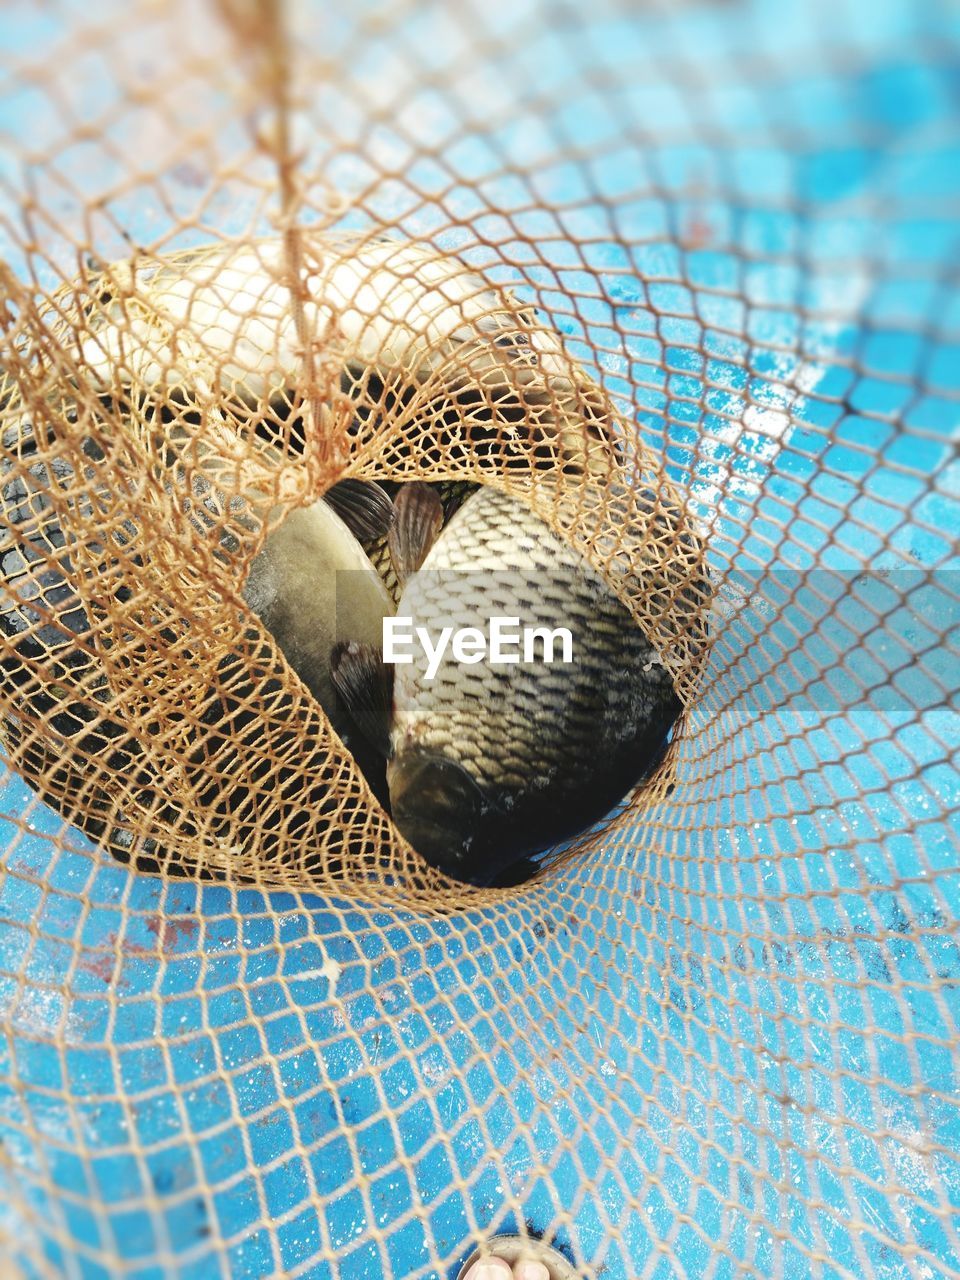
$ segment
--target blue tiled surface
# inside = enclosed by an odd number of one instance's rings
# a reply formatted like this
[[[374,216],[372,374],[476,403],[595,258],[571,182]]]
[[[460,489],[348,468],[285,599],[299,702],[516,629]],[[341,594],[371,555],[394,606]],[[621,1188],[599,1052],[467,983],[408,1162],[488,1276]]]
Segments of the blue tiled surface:
[[[588,863],[503,907],[429,920],[321,898],[157,881],[93,859],[81,836],[54,854],[61,823],[15,779],[6,784],[0,840],[9,870],[0,887],[0,1229],[37,1242],[52,1267],[69,1276],[268,1276],[452,1275],[471,1234],[528,1220],[607,1266],[606,1280],[702,1274],[901,1278],[955,1275],[960,1186],[957,1057],[958,780],[955,767],[958,616],[950,541],[958,526],[956,297],[943,287],[960,191],[955,14],[935,4],[845,2],[829,9],[761,0],[750,6],[689,6],[644,22],[508,6],[483,15],[491,27],[530,18],[528,43],[502,59],[503,85],[538,84],[551,113],[519,103],[434,159],[410,162],[409,184],[447,194],[442,203],[500,244],[504,260],[524,263],[542,302],[667,458],[711,529],[712,557],[728,583],[715,701],[696,718],[675,801]],[[441,205],[411,201],[401,178],[376,187],[369,208],[421,236],[447,224]],[[392,37],[441,69],[457,28],[426,8]],[[423,144],[440,140],[457,105],[421,88],[406,125]],[[391,52],[373,40],[353,70],[360,85],[384,76]],[[24,50],[49,38],[40,12],[6,36]],[[399,128],[383,123],[368,144],[386,157],[403,151]],[[356,19],[332,15],[326,34],[334,50]],[[361,160],[346,156],[332,180],[355,185]],[[679,65],[699,79],[696,99],[666,72]],[[621,141],[624,119],[645,127],[646,147]],[[586,153],[579,164],[557,161],[557,138]],[[607,87],[583,80],[587,67],[604,69]]]

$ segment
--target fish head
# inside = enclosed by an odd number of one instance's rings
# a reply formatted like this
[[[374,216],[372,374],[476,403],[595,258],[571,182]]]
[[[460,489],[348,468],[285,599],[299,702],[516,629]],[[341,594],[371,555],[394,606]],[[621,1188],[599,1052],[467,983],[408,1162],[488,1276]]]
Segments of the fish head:
[[[488,806],[480,786],[461,764],[443,754],[414,747],[395,754],[388,763],[387,776],[393,821],[403,835],[426,861],[455,879],[477,883],[485,881],[488,868],[477,867],[478,838]]]

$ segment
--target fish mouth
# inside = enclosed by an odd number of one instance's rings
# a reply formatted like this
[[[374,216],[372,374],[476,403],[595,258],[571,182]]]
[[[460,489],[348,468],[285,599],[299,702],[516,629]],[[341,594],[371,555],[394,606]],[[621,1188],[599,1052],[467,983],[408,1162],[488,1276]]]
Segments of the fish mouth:
[[[425,860],[454,878],[472,883],[484,883],[493,868],[476,865],[476,839],[487,807],[479,785],[461,765],[440,754],[415,751],[400,753],[390,761],[387,771],[393,821],[402,834]]]

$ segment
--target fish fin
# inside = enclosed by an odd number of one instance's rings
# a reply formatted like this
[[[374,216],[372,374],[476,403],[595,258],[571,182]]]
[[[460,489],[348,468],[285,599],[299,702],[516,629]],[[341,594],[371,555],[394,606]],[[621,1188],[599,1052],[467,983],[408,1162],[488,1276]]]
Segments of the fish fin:
[[[402,585],[410,575],[419,569],[443,526],[443,504],[434,489],[422,482],[412,482],[403,486],[394,501],[395,519],[388,533],[388,544],[397,578]]]
[[[355,723],[375,749],[386,757],[390,750],[390,727],[393,691],[393,667],[384,663],[381,650],[375,646],[351,641],[336,643],[331,652],[331,676],[335,689]]]
[[[394,505],[384,489],[375,482],[349,478],[334,485],[324,496],[327,503],[344,522],[360,543],[371,543],[384,536],[390,528],[394,519]]]

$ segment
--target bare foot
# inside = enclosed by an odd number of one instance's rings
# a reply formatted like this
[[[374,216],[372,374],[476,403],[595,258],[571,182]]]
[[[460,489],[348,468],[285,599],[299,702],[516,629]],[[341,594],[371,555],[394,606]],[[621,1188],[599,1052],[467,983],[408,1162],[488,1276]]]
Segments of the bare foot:
[[[467,1259],[457,1276],[457,1280],[578,1280],[579,1273],[560,1251],[541,1240],[527,1236],[501,1234],[492,1236]]]
[[[549,1270],[543,1262],[536,1260],[523,1260],[511,1264],[497,1257],[486,1257],[475,1262],[464,1275],[463,1280],[552,1280]]]

